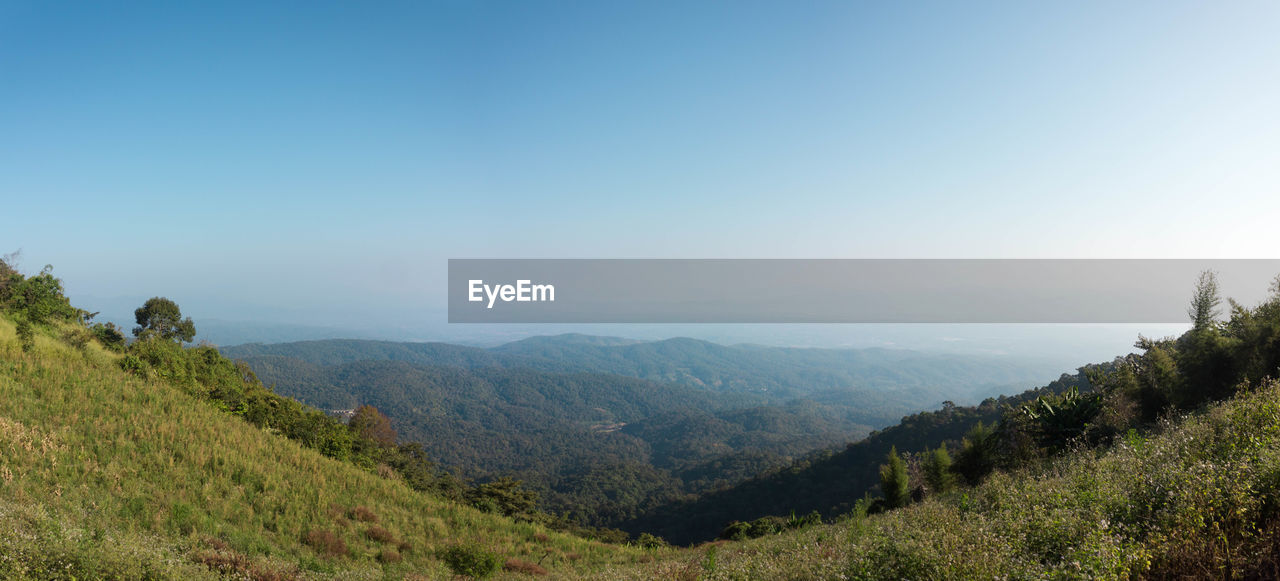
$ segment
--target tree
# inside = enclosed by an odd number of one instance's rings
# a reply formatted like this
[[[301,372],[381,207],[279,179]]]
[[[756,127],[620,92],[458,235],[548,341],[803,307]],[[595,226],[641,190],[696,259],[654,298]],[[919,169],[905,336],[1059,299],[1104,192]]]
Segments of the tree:
[[[951,471],[952,459],[944,443],[926,457],[924,464],[924,475],[926,482],[933,494],[944,494],[953,488],[955,478]]]
[[[43,325],[55,320],[75,320],[79,311],[70,305],[69,300],[64,296],[61,281],[52,275],[52,266],[46,265],[40,274],[25,278],[5,264],[0,270],[0,275],[4,280],[4,284],[0,288],[0,296],[4,301],[3,307],[33,324]]]
[[[373,406],[369,405],[362,405],[357,409],[348,423],[350,430],[358,436],[374,442],[383,447],[389,448],[396,446],[397,432],[392,428],[390,419]]]
[[[194,324],[190,318],[183,319],[178,305],[169,299],[160,297],[154,297],[146,301],[145,305],[135,310],[135,316],[138,327],[134,327],[133,334],[139,338],[148,333],[153,333],[167,340],[179,340],[183,342],[190,342],[196,334]]]
[[[997,441],[996,432],[980,421],[968,431],[962,442],[962,447],[953,466],[953,471],[961,475],[970,485],[976,485],[989,473],[995,468],[997,457],[996,445]]]
[[[493,512],[507,516],[520,518],[527,520],[535,513],[539,496],[537,492],[524,488],[522,481],[504,476],[494,481],[481,484],[469,489],[465,494],[466,500],[476,507],[487,512]]]
[[[890,509],[902,507],[906,505],[909,499],[909,480],[905,463],[893,446],[887,458],[888,464],[880,466],[881,489],[884,496],[886,507]]]
[[[1221,301],[1216,273],[1210,269],[1201,273],[1197,283],[1195,292],[1188,313],[1194,324],[1194,330],[1201,330],[1208,329],[1220,313],[1219,308]]]

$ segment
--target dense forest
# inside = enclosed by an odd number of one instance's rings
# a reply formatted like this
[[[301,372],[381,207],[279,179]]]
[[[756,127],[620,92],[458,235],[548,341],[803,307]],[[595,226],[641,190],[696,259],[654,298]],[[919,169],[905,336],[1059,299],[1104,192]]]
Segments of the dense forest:
[[[428,454],[459,475],[483,481],[504,477],[517,479],[540,494],[540,507],[590,526],[617,526],[655,508],[725,488],[818,451],[842,446],[919,409],[994,389],[991,377],[1031,385],[1035,366],[993,357],[983,361],[882,349],[858,350],[791,349],[750,346],[729,347],[690,339],[644,342],[580,335],[531,338],[489,350],[445,344],[334,340],[222,348],[224,354],[242,359],[273,389],[324,409],[349,409],[368,404],[388,415],[404,439],[422,443]]]
[[[991,398],[976,406],[947,405],[941,410],[920,412],[903,418],[897,425],[873,432],[867,438],[847,444],[843,449],[818,451],[787,465],[768,470],[730,488],[713,491],[692,499],[681,500],[655,508],[635,519],[613,524],[625,530],[657,534],[673,542],[684,544],[714,539],[733,521],[750,521],[769,516],[817,513],[828,520],[853,510],[857,502],[880,486],[878,467],[892,449],[903,453],[926,452],[942,445],[957,449],[966,434],[978,424],[996,425],[1007,409],[1044,395],[1060,393],[1072,388],[1088,387],[1084,371],[1073,375],[1065,375],[1048,385],[1010,397]]]

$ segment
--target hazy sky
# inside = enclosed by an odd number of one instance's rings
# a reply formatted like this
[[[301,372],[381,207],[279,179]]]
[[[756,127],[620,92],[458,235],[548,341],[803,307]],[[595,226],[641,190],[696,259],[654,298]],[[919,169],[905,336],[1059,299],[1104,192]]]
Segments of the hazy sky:
[[[1083,257],[1276,258],[1280,239],[1280,2],[630,2],[64,3],[0,2],[0,253],[22,248],[24,271],[52,262],[74,297],[173,297],[188,311],[231,319],[245,315],[297,322],[443,320],[446,259],[485,257]]]

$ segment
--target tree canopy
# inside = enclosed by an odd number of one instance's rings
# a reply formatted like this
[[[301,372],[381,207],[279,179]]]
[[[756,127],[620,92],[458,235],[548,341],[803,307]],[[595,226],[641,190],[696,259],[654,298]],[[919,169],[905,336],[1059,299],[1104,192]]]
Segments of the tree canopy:
[[[143,306],[135,310],[135,316],[138,326],[134,328],[133,333],[136,337],[141,337],[145,334],[152,333],[168,340],[176,339],[185,342],[190,342],[196,334],[194,324],[190,318],[183,319],[179,306],[171,300],[163,297],[154,297],[146,301]]]

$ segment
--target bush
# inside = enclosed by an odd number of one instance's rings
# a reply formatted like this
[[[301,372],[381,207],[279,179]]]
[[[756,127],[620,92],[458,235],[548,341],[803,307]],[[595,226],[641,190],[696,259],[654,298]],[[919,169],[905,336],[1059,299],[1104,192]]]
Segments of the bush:
[[[365,536],[370,539],[377,542],[394,544],[396,542],[393,534],[384,528],[375,525],[369,527],[365,532]]]
[[[668,547],[668,543],[661,537],[648,533],[641,533],[636,543],[637,546],[647,549],[656,549]]]
[[[499,558],[497,554],[475,545],[455,545],[441,550],[439,556],[451,569],[456,574],[481,579],[491,576],[499,568]]]
[[[354,519],[364,522],[377,522],[379,517],[370,509],[364,506],[357,506],[351,509],[349,516]]]
[[[339,556],[347,554],[348,550],[346,543],[336,534],[330,531],[324,530],[311,530],[304,536],[304,542],[319,554],[326,557],[330,557]]]
[[[34,347],[34,330],[32,324],[27,319],[19,319],[16,326],[16,335],[19,340],[21,347],[24,352],[30,352]]]
[[[120,329],[112,323],[96,323],[89,328],[90,333],[106,348],[116,351],[122,351],[125,346],[125,337]]]
[[[526,574],[526,575],[539,576],[547,575],[549,571],[537,564],[517,559],[508,559],[503,566],[504,570]]]

